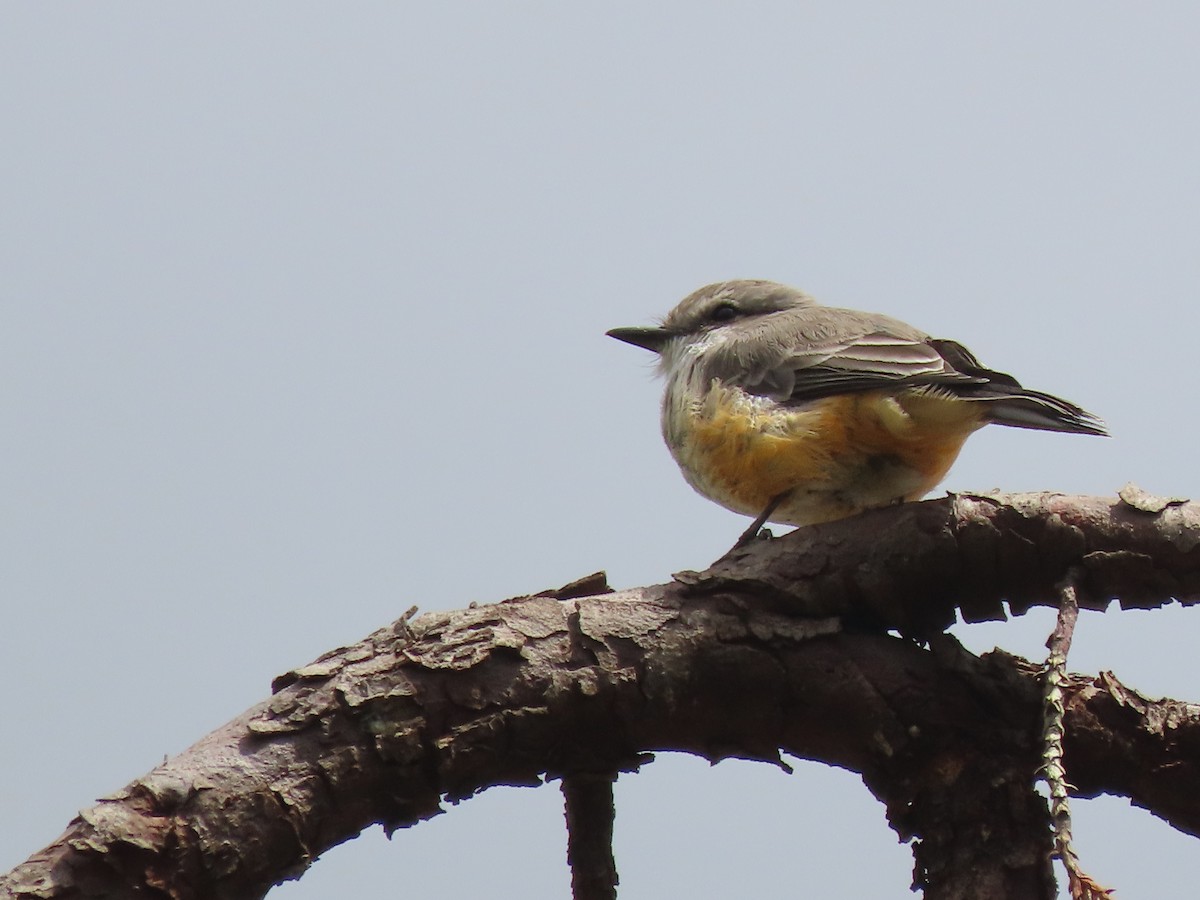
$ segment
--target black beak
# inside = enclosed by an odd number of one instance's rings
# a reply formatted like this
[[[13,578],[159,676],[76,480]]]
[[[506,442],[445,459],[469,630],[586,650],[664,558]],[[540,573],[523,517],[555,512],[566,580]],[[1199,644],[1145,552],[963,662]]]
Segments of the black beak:
[[[659,353],[667,342],[674,336],[672,332],[664,328],[655,326],[641,326],[639,327],[622,327],[609,330],[606,335],[626,343]]]

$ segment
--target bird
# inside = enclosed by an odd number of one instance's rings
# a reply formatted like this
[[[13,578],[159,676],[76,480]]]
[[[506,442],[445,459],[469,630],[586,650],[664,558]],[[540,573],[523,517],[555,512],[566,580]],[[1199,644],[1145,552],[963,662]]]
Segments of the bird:
[[[1108,434],[1103,422],[1080,406],[1050,394],[1025,388],[1010,375],[985,367],[965,346],[953,340],[937,339],[890,316],[822,305],[801,290],[768,280],[730,280],[707,285],[684,298],[657,325],[613,328],[606,335],[656,353],[665,384],[661,409],[661,434],[686,480],[698,493],[734,512],[755,517],[734,548],[751,541],[767,522],[803,526],[838,520],[868,510],[920,499],[941,483],[969,436],[987,424],[1101,436]]]

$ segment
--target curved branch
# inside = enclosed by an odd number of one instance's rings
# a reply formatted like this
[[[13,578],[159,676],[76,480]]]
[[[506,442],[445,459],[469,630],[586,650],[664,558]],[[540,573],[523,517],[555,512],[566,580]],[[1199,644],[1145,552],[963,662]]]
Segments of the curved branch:
[[[683,750],[711,758],[735,756],[778,762],[780,750],[859,771],[902,837],[916,837],[917,880],[928,898],[1053,897],[1047,808],[1031,787],[1038,760],[1039,690],[1034,666],[1000,652],[977,659],[938,631],[952,616],[956,596],[971,619],[1003,615],[1002,597],[1016,610],[1053,599],[1053,585],[1072,564],[1083,567],[1081,606],[1120,593],[1124,604],[1157,605],[1173,596],[1192,603],[1200,577],[1200,510],[1171,502],[1151,513],[1127,503],[1052,495],[960,496],[886,510],[750,546],[703,573],[683,573],[672,584],[579,598],[580,588],[398,622],[277,680],[277,694],[78,817],[63,836],[0,881],[0,896],[85,897],[138,890],[165,897],[258,897],[283,878],[298,876],[316,855],[378,821],[391,831],[434,815],[444,799],[462,798],[496,784],[538,784],[547,773],[610,771],[640,765],[647,750]],[[1189,833],[1200,832],[1200,711],[1183,703],[1145,700],[1107,676],[1070,682],[1065,764],[1081,792],[1125,794]],[[928,649],[883,630],[928,636]]]

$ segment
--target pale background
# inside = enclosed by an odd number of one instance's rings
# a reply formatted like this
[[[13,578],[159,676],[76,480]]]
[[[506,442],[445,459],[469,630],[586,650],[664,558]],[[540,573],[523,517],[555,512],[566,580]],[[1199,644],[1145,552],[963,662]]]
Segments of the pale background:
[[[603,567],[618,587],[654,582],[714,559],[747,523],[690,492],[660,443],[649,354],[604,338],[606,328],[647,322],[706,281],[763,276],[802,286],[829,303],[887,312],[972,347],[988,364],[1089,407],[1110,422],[1112,440],[991,429],[973,439],[945,486],[1112,494],[1127,479],[1164,494],[1197,494],[1194,360],[1200,261],[1200,7],[1184,3],[673,3],[668,4],[292,3],[6,3],[0,6],[0,282],[4,411],[0,653],[8,683],[0,766],[0,871],[56,837],[72,815],[265,696],[272,676],[390,621],[412,605],[440,610],[550,587]],[[911,858],[855,775],[806,763],[791,777],[762,765],[665,758],[618,784],[617,852],[624,898],[906,897]],[[272,894],[288,900],[355,895],[565,897],[568,891],[558,788],[492,791],[387,842],[377,828],[326,855],[303,879]],[[1117,798],[1075,805],[1083,861],[1124,900],[1159,897],[1194,879],[1200,845]],[[1200,609],[1082,617],[1071,663],[1077,671],[1111,670],[1148,694],[1200,699],[1194,652]],[[1011,624],[956,628],[968,646],[1038,654],[1052,618],[1044,611]]]

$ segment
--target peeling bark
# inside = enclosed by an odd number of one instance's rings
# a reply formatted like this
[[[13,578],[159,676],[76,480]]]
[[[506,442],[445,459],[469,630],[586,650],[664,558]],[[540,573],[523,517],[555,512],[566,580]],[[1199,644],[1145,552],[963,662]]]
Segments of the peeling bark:
[[[0,880],[0,897],[259,897],[282,878],[297,877],[318,854],[377,822],[392,832],[438,813],[442,804],[499,784],[531,785],[565,773],[601,773],[637,767],[655,750],[682,750],[713,759],[733,756],[778,762],[781,751],[855,770],[881,802],[900,837],[915,840],[916,880],[928,900],[1054,897],[1046,803],[1032,789],[1039,756],[1039,667],[998,651],[978,659],[942,632],[958,608],[971,621],[1054,602],[1054,585],[1070,567],[1080,567],[1079,605],[1096,610],[1117,596],[1124,606],[1150,607],[1200,597],[1200,506],[1132,494],[1119,501],[1049,495],[959,496],[889,509],[751,544],[701,573],[680,573],[672,583],[603,595],[602,579],[500,603],[399,621],[276,680],[275,695],[76,818],[62,837]],[[1108,674],[1069,679],[1066,704],[1066,767],[1080,795],[1125,795],[1187,833],[1200,834],[1200,706],[1141,697]]]

